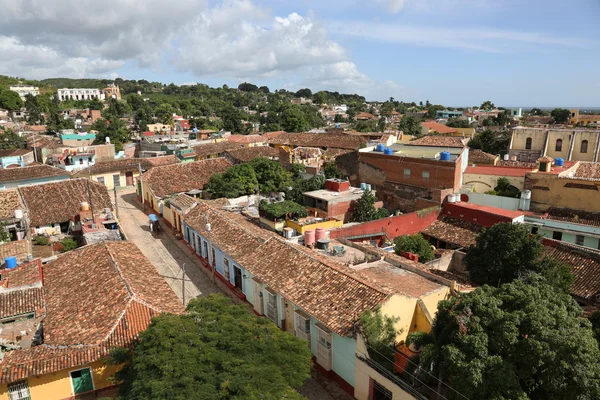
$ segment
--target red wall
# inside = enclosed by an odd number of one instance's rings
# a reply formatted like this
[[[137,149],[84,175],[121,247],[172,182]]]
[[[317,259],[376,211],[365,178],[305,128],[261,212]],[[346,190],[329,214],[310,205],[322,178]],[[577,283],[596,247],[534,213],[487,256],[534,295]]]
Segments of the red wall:
[[[512,218],[496,214],[481,210],[475,210],[459,206],[462,203],[446,203],[443,208],[441,214],[450,216],[486,227],[490,227],[498,223],[507,222],[512,223]]]
[[[340,238],[371,234],[376,235],[384,232],[391,239],[402,235],[418,233],[427,227],[437,219],[439,212],[437,208],[419,217],[420,212],[415,212],[393,217],[384,218],[379,220],[371,221],[348,227],[330,231],[330,235],[331,239]]]

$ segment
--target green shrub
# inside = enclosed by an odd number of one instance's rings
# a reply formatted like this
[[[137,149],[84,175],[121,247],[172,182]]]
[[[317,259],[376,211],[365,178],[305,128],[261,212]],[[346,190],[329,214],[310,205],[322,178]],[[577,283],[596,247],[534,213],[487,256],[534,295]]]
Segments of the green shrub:
[[[63,246],[63,252],[67,252],[68,251],[73,250],[79,247],[79,245],[77,241],[76,242],[73,238],[67,237],[69,238],[64,238],[61,242]]]
[[[43,236],[35,236],[33,240],[34,244],[38,245],[45,246],[49,244],[49,240],[47,237]]]
[[[409,252],[419,254],[419,261],[424,263],[432,260],[435,258],[435,254],[431,245],[421,234],[417,234],[413,235],[406,235],[400,236],[394,239],[396,255],[402,252]]]

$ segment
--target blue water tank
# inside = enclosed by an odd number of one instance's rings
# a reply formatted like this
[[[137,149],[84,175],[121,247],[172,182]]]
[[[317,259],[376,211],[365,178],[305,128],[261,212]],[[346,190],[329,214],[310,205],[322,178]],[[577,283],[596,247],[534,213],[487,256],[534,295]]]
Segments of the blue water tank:
[[[16,256],[9,256],[11,257],[6,257],[4,261],[7,269],[13,269],[17,267],[17,260]]]
[[[336,129],[339,129],[341,125],[339,124],[341,123],[336,123],[335,126]]]
[[[450,153],[446,151],[444,151],[440,153],[440,160],[443,161],[450,161]]]
[[[562,158],[556,158],[554,162],[555,166],[562,167],[564,166],[564,159]]]
[[[385,148],[385,146],[384,145],[380,143],[381,144],[377,144],[376,149],[377,152],[383,152]]]
[[[366,183],[361,183],[360,186],[361,190],[366,190]]]
[[[393,154],[393,150],[390,148],[384,148],[383,153],[386,155],[391,155]]]

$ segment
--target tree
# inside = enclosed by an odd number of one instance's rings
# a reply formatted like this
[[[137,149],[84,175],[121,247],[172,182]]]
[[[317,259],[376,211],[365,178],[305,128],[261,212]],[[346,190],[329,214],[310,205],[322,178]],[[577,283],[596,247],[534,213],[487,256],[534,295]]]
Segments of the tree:
[[[323,189],[325,184],[324,176],[320,175],[316,175],[308,179],[298,178],[292,183],[291,188],[286,191],[286,199],[294,201],[300,204],[304,203],[303,202],[303,193]]]
[[[14,133],[12,130],[8,129],[2,133],[0,131],[0,149],[7,150],[21,149],[27,147],[27,140],[24,138]]]
[[[255,193],[259,186],[256,174],[253,168],[250,164],[239,164],[230,168],[222,174],[213,174],[211,177],[207,186],[207,190],[211,195],[212,198],[236,198],[240,196]]]
[[[558,108],[556,108],[552,110],[550,114],[554,120],[555,123],[560,124],[564,124],[568,122],[570,117],[570,111],[566,109]]]
[[[166,115],[172,115],[176,112],[174,108],[171,104],[167,103],[162,103],[154,109],[154,113],[156,117],[158,120],[162,120]]]
[[[326,104],[328,100],[328,98],[327,93],[323,91],[319,91],[313,95],[313,103],[317,104],[318,105]]]
[[[377,127],[377,131],[382,132],[384,132],[386,127],[386,119],[383,117],[382,117],[378,120]]]
[[[536,116],[546,116],[547,114],[546,112],[538,108],[533,108],[529,111],[529,115]]]
[[[111,142],[115,145],[115,150],[119,151],[123,149],[123,144],[128,142],[130,138],[130,133],[127,129],[124,122],[116,115],[106,115],[105,118],[101,118],[97,120],[92,124],[91,129],[97,131],[96,140],[96,144],[103,144],[106,142],[106,138],[109,137]]]
[[[386,102],[381,106],[380,111],[381,115],[390,118],[392,115],[393,110],[394,112],[394,104],[391,102]]]
[[[308,88],[298,90],[295,94],[295,97],[311,98],[312,96],[312,91]]]
[[[291,107],[282,112],[282,120],[281,124],[283,128],[286,132],[303,132],[309,130],[310,126],[304,115],[301,110],[297,107]]]
[[[308,214],[307,208],[293,201],[286,200],[281,202],[269,203],[263,200],[259,205],[259,209],[260,215],[272,220],[281,220],[299,218],[305,218]]]
[[[496,288],[485,286],[468,293],[440,302],[431,333],[433,342],[426,345],[420,355],[420,365],[452,387],[443,395],[449,399],[552,399],[594,399],[600,397],[600,352],[589,322],[581,318],[582,310],[567,293],[557,291],[537,276],[532,276],[525,280],[519,280]]]
[[[398,236],[394,240],[396,254],[407,253],[407,252],[414,253],[419,255],[419,261],[424,263],[432,260],[435,258],[435,254],[431,244],[420,234]]]
[[[469,128],[470,124],[468,120],[464,119],[463,119],[454,118],[449,120],[446,124],[447,127],[458,128]]]
[[[401,319],[398,317],[391,317],[383,315],[379,307],[374,310],[366,310],[360,316],[360,321],[359,325],[361,334],[363,337],[368,349],[369,357],[390,370],[393,366],[394,352],[393,348],[395,344],[396,337],[403,331],[395,328],[395,324]]]
[[[27,122],[29,124],[43,124],[44,122],[43,110],[39,102],[37,97],[30,94],[25,95],[25,101],[24,106],[28,113]]]
[[[330,179],[335,178],[339,179],[344,178],[344,174],[338,169],[335,163],[336,162],[329,162],[324,164],[324,174],[326,179]]]
[[[0,244],[7,242],[8,242],[12,239],[11,238],[7,229],[6,228],[6,223],[2,222],[0,222]]]
[[[491,101],[487,100],[489,101],[485,101],[481,104],[480,109],[486,111],[493,110],[496,108],[494,104]]]
[[[269,88],[266,86],[261,86],[259,89],[260,92],[264,94],[269,94],[270,92]]]
[[[258,91],[258,87],[256,85],[249,83],[245,82],[241,84],[238,87],[239,90],[245,92],[256,92]]]
[[[259,184],[260,191],[263,193],[268,193],[286,190],[291,185],[292,181],[290,172],[283,168],[283,167],[279,162],[273,161],[263,157],[259,157],[252,160],[250,164],[254,171]]]
[[[473,149],[479,149],[492,154],[497,154],[507,151],[510,141],[511,135],[507,132],[494,132],[488,129],[477,133],[471,141],[469,141],[469,147]]]
[[[379,210],[374,207],[374,204],[376,200],[375,196],[370,190],[366,190],[358,201],[357,201],[353,211],[353,222],[364,222],[378,219],[383,218],[388,216],[389,214],[388,210],[382,207]]]
[[[518,278],[533,273],[538,273],[545,277],[548,283],[566,292],[572,280],[569,268],[563,264],[546,258],[542,258],[542,246],[537,237],[530,234],[528,227],[519,224],[505,223],[498,223],[480,233],[477,238],[475,244],[469,248],[464,260],[471,280],[480,285],[486,284],[497,286],[505,283],[509,283]]]
[[[404,134],[416,136],[421,135],[422,131],[421,122],[418,118],[409,115],[409,116],[405,115],[400,121],[399,128]]]
[[[10,111],[14,111],[19,110],[23,107],[23,102],[18,94],[18,93],[6,89],[4,90],[0,90],[0,109],[6,109]]]
[[[295,391],[310,375],[311,353],[305,342],[281,330],[268,319],[250,314],[245,306],[233,304],[231,300],[222,295],[211,295],[204,298],[191,300],[184,315],[161,314],[153,319],[149,327],[141,333],[131,352],[122,348],[112,352],[107,363],[119,365],[125,363],[124,368],[113,376],[117,382],[123,382],[119,389],[121,397],[132,400],[153,399],[251,399],[268,398],[302,399],[301,395]]]
[[[514,198],[518,198],[520,194],[520,190],[515,187],[516,186],[511,185],[510,181],[505,177],[498,178],[496,187],[494,189],[498,196],[509,197]]]
[[[292,176],[292,179],[300,179],[305,172],[306,174],[306,166],[303,164],[299,163],[295,163],[291,165],[291,168],[290,172]]]
[[[358,120],[354,125],[354,129],[359,132],[373,132],[378,131],[378,125],[376,121],[372,120]]]

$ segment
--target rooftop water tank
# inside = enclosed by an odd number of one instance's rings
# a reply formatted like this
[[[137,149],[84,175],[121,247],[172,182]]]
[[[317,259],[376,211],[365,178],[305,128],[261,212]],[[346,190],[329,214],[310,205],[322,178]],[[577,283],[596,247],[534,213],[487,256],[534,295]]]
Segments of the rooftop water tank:
[[[509,154],[505,154],[503,157],[504,161],[508,161],[509,159]]]
[[[564,166],[564,159],[562,158],[556,158],[554,162],[555,166],[562,167]]]
[[[461,201],[461,194],[457,193],[458,194],[454,194],[455,203],[460,203]]]
[[[450,161],[450,153],[446,151],[444,151],[440,153],[440,160],[443,161]]]
[[[371,191],[371,185],[370,184],[366,184],[366,191]]]
[[[450,203],[455,203],[456,201],[456,196],[453,194],[449,194],[447,198],[447,202]]]
[[[531,190],[525,190],[521,192],[521,198],[526,199],[531,199]]]
[[[304,244],[307,246],[313,246],[315,243],[315,231],[313,230],[306,230],[304,234]]]
[[[366,190],[366,183],[361,183],[360,186],[361,190]]]
[[[376,151],[379,152],[383,152],[385,148],[385,147],[382,143],[376,145]]]
[[[317,228],[315,231],[315,240],[318,241],[322,239],[326,239],[327,235],[325,229],[321,228]]]
[[[391,155],[393,154],[393,150],[390,148],[384,148],[383,153],[386,155]]]
[[[317,241],[317,248],[323,250],[328,250],[329,246],[329,240],[327,239],[322,239]]]
[[[86,211],[90,210],[90,208],[88,202],[84,201],[82,202],[81,203],[81,209],[82,211]]]
[[[14,211],[14,218],[17,219],[22,219],[24,215],[23,214],[23,210],[18,209]]]
[[[5,261],[6,269],[13,269],[17,267],[17,260],[16,256],[9,256],[11,257],[7,257],[3,260]]]

